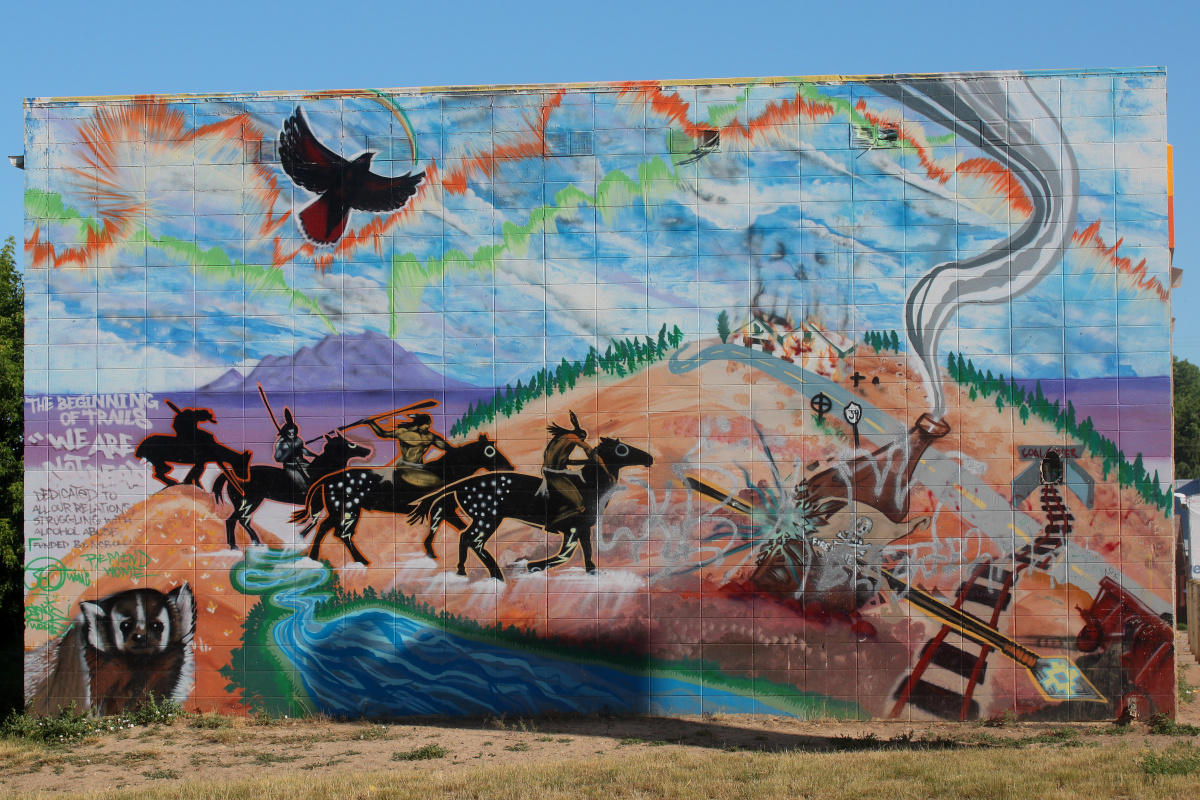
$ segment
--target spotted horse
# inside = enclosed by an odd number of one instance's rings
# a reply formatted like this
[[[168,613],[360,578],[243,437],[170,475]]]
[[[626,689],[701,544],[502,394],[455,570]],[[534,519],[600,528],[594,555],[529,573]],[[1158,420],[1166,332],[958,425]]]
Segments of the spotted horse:
[[[542,477],[522,473],[503,473],[473,476],[451,484],[420,499],[408,517],[413,525],[428,519],[435,522],[443,520],[460,531],[458,574],[465,575],[468,552],[474,552],[493,578],[504,581],[503,573],[485,545],[504,519],[515,519],[563,536],[562,546],[555,556],[527,563],[527,569],[533,573],[565,564],[579,547],[582,551],[586,570],[591,574],[596,570],[592,555],[592,534],[600,501],[614,484],[621,469],[634,466],[651,467],[654,458],[645,451],[613,438],[602,437],[595,450],[609,471],[589,462],[571,477],[578,485],[584,500],[585,512],[553,526],[558,509],[538,493]],[[460,513],[471,518],[470,524],[462,523]]]
[[[334,531],[355,560],[364,565],[370,564],[354,543],[353,537],[362,512],[372,511],[396,514],[409,512],[414,502],[429,492],[427,488],[412,487],[402,482],[397,485],[386,479],[388,468],[352,468],[336,472],[314,482],[305,500],[304,507],[290,516],[293,522],[309,522],[300,534],[305,537],[316,528],[309,557],[319,561],[321,543],[328,534]],[[453,483],[482,471],[492,472],[511,471],[514,466],[486,434],[479,434],[477,439],[461,446],[452,445],[443,455],[424,464],[424,468],[437,476],[443,485]],[[436,528],[432,526],[425,543],[426,552],[432,553],[431,541]],[[446,520],[460,529],[466,524],[456,516]]]

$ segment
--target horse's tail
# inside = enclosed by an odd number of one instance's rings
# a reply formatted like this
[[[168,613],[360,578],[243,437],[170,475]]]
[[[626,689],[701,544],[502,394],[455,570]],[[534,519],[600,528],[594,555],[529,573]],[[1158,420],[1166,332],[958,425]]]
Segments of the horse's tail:
[[[217,476],[217,477],[213,484],[211,491],[214,497],[214,500],[218,503],[222,502],[222,492],[226,487],[228,480],[223,472]]]
[[[413,507],[408,516],[408,523],[413,525],[429,520],[436,508],[442,511],[438,518],[444,518],[447,499],[452,493],[442,490],[430,494],[414,502]]]
[[[304,503],[301,509],[293,513],[289,518],[290,522],[297,523],[313,518],[324,509],[323,489],[324,483],[324,477],[314,482],[306,495]]]

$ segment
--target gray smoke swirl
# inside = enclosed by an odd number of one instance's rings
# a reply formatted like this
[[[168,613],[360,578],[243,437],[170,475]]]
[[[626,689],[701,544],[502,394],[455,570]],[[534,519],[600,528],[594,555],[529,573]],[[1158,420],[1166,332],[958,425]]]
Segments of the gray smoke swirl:
[[[931,415],[938,420],[945,414],[945,398],[938,353],[939,339],[961,306],[968,303],[992,304],[1006,302],[1029,291],[1058,265],[1074,231],[1077,210],[1078,176],[1075,156],[1054,114],[1023,77],[1015,74],[1010,78],[957,76],[952,78],[883,84],[874,88],[919,114],[952,130],[959,142],[968,142],[1009,169],[1026,191],[1034,210],[1012,235],[978,255],[940,264],[922,277],[907,297],[906,332],[912,351],[917,354],[931,404]]]

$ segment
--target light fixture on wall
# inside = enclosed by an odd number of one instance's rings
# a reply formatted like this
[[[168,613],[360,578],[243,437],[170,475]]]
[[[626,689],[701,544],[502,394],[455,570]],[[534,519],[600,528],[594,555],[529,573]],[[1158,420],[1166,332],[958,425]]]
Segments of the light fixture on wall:
[[[24,161],[25,160],[23,155],[13,155],[8,157],[11,164],[15,167],[22,170],[25,168]]]

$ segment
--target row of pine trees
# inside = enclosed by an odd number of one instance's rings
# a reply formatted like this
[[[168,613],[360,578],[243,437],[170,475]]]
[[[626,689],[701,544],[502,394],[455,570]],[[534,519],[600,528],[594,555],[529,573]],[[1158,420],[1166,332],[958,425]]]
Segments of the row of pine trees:
[[[877,354],[889,350],[899,353],[901,349],[901,341],[899,336],[895,330],[888,332],[883,332],[871,331],[864,334],[864,341],[868,346],[872,347]]]
[[[526,384],[519,380],[515,386],[508,385],[498,388],[491,398],[472,404],[464,415],[455,422],[449,431],[452,437],[461,436],[502,416],[508,417],[520,412],[524,405],[535,399],[557,393],[562,394],[575,386],[580,378],[600,374],[624,377],[660,360],[681,346],[685,336],[677,325],[670,333],[664,323],[656,337],[628,338],[613,341],[603,354],[594,347],[590,348],[584,360],[571,362],[564,358],[557,367],[540,369]]]
[[[1016,408],[1023,423],[1028,421],[1031,415],[1054,426],[1057,431],[1080,441],[1092,455],[1101,460],[1105,481],[1115,470],[1119,485],[1135,489],[1143,500],[1171,515],[1173,508],[1173,493],[1168,489],[1162,489],[1157,470],[1152,477],[1147,474],[1140,452],[1131,463],[1114,442],[1097,431],[1090,416],[1079,422],[1073,404],[1069,399],[1064,409],[1056,398],[1052,403],[1044,394],[1039,380],[1032,392],[1004,375],[994,376],[990,370],[982,372],[960,354],[950,353],[946,369],[952,379],[967,389],[970,400],[994,396],[997,409],[1001,412],[1006,405]]]

